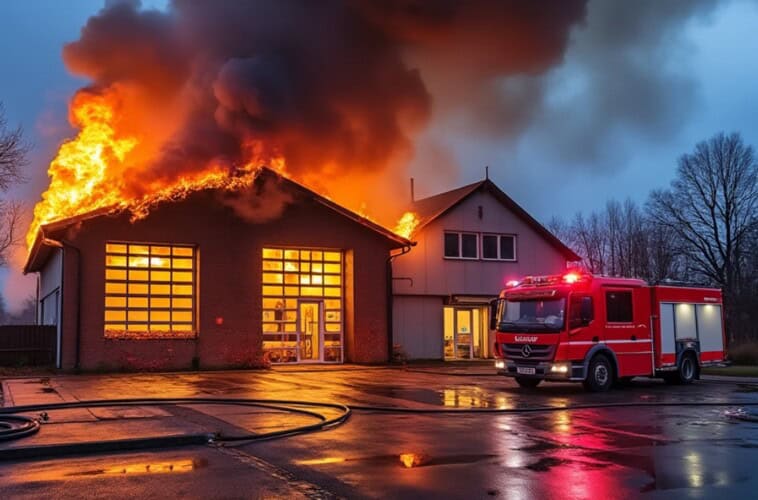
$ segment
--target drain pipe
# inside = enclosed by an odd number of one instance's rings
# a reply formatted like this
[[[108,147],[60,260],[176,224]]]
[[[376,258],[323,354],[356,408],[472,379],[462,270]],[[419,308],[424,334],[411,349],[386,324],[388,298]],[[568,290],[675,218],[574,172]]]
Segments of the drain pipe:
[[[416,243],[412,241],[410,245],[403,246],[400,253],[394,254],[390,254],[386,261],[386,277],[387,281],[386,286],[386,296],[387,310],[386,314],[387,328],[387,334],[388,362],[392,364],[393,358],[394,340],[393,329],[394,331],[393,324],[394,319],[393,314],[393,288],[392,261],[397,257],[408,253],[415,244]]]
[[[77,287],[76,291],[77,297],[76,314],[75,325],[76,329],[75,352],[75,370],[79,370],[80,366],[81,324],[81,253],[78,247],[74,246],[65,240],[57,240],[45,237],[43,232],[42,244],[62,249],[61,270],[61,314],[65,309],[66,292],[64,288],[65,274],[65,264],[67,249],[71,249],[76,252],[77,260]],[[62,351],[62,332],[61,339],[60,351]],[[62,313],[59,317],[59,322],[62,318]],[[61,366],[62,364],[62,354],[61,357]]]

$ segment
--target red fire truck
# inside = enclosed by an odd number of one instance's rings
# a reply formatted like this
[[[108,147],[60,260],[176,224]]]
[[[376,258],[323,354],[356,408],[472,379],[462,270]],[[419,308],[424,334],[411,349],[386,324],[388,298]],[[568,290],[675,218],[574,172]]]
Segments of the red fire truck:
[[[641,280],[595,276],[585,273],[573,271],[562,275],[527,277],[517,282],[510,282],[493,305],[490,328],[496,331],[495,354],[498,373],[515,378],[519,386],[533,388],[543,380],[582,382],[589,391],[606,391],[616,382],[625,382],[636,376],[660,377],[671,383],[690,383],[699,376],[700,367],[723,361],[725,344],[721,291],[717,289],[656,285],[652,286]]]

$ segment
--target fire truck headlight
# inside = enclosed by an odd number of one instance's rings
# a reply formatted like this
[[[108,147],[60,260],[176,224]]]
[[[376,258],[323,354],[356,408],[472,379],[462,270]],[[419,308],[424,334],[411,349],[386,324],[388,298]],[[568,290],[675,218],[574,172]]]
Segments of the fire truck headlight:
[[[549,370],[553,373],[562,374],[568,374],[569,372],[570,367],[568,363],[556,363],[551,366],[551,370]]]
[[[498,369],[505,369],[505,362],[502,360],[496,360],[495,363],[495,368]]]

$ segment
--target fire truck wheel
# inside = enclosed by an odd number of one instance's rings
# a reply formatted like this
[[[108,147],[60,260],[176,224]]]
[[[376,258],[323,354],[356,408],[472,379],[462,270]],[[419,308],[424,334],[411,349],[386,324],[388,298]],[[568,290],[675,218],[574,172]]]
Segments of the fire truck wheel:
[[[691,384],[697,376],[697,363],[695,357],[690,353],[688,353],[683,355],[677,370],[667,381],[668,382],[678,384]]]
[[[593,392],[604,392],[610,389],[614,381],[613,370],[613,366],[605,354],[597,354],[592,359],[589,366],[587,377],[583,384],[586,390]]]
[[[518,385],[523,388],[527,388],[531,389],[535,388],[540,384],[542,380],[538,378],[522,377],[514,377]]]

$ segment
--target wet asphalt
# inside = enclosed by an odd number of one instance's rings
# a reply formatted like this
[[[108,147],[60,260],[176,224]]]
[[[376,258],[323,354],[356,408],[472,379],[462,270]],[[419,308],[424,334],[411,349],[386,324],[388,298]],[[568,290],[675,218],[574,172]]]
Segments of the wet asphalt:
[[[389,368],[281,369],[267,371],[113,375],[60,376],[43,381],[30,379],[28,388],[39,386],[40,396],[60,395],[63,400],[112,398],[210,396],[340,402],[349,405],[435,409],[491,408],[502,409],[616,402],[735,402],[729,406],[615,408],[568,410],[545,413],[506,414],[488,413],[399,414],[357,410],[345,424],[329,430],[272,441],[188,447],[0,463],[0,498],[593,498],[751,498],[758,487],[758,423],[731,418],[742,402],[758,402],[758,384],[703,381],[690,386],[670,386],[654,380],[637,379],[630,385],[605,394],[586,394],[580,385],[548,383],[528,392],[481,366],[462,368],[438,367],[409,370]],[[199,405],[165,406],[51,412],[40,433],[13,446],[203,431],[233,434],[270,431],[312,422],[310,417],[264,409]]]

